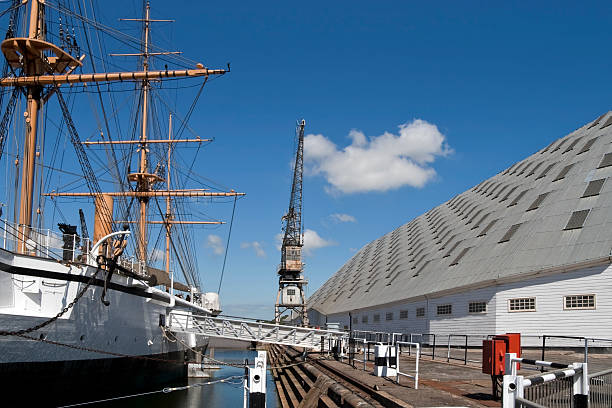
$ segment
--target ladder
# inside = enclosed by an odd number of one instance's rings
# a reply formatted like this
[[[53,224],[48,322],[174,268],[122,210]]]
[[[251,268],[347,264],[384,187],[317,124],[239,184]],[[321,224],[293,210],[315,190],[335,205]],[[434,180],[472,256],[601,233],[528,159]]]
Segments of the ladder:
[[[166,320],[165,328],[173,332],[231,339],[250,342],[254,341],[264,343],[293,346],[319,350],[329,345],[348,338],[348,333],[335,330],[324,330],[293,326],[257,322],[244,320],[236,318],[214,317],[192,314],[187,312],[171,311]]]

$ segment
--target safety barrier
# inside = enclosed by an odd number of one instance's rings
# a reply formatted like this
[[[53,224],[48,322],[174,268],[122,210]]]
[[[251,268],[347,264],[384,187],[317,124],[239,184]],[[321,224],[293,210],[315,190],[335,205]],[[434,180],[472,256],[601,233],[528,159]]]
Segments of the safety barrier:
[[[396,362],[395,366],[396,370],[396,383],[399,384],[400,382],[400,376],[405,376],[413,379],[415,384],[414,388],[418,390],[419,372],[420,348],[420,344],[415,342],[406,342],[398,341],[395,342],[396,358]],[[409,346],[410,351],[414,345],[416,349],[416,354],[414,375],[409,374],[405,372],[401,372],[400,367],[400,359],[402,351],[401,347],[402,345]]]
[[[612,369],[608,369],[588,376],[589,380],[589,390],[590,408],[607,408],[612,407]]]
[[[369,359],[369,348],[368,341],[364,338],[349,338],[349,364],[355,367],[354,361],[363,362],[363,367],[364,371],[367,371],[367,362]],[[356,352],[355,348],[356,344],[363,344],[363,356],[364,356],[363,360],[355,357]]]
[[[576,363],[569,365],[523,358],[517,358],[515,353],[506,353],[505,358],[506,365],[503,380],[503,397],[502,404],[503,408],[527,407],[563,407],[586,408],[588,405],[589,387],[587,363]],[[530,377],[518,376],[516,363],[560,369],[551,372]]]

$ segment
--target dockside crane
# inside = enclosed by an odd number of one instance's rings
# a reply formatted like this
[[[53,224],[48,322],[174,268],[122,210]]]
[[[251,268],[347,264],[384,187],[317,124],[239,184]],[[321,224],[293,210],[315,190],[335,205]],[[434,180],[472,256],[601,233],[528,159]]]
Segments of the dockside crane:
[[[282,217],[284,224],[281,251],[281,262],[277,271],[279,278],[279,287],[275,307],[275,323],[279,323],[284,312],[295,312],[294,318],[304,326],[308,326],[308,318],[306,310],[304,289],[308,283],[303,274],[302,252],[303,242],[302,207],[303,150],[305,121],[301,120],[296,126],[297,147],[288,213]]]

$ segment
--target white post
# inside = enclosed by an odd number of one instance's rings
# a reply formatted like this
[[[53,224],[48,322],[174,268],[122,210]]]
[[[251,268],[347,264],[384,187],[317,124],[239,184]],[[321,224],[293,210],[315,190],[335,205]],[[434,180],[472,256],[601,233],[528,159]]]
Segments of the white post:
[[[420,350],[420,344],[416,344],[416,352],[417,352],[416,356],[415,371],[416,369],[415,378],[415,390],[419,389],[418,388],[419,374],[419,370]]]
[[[517,377],[512,375],[503,375],[502,400],[502,408],[515,408],[515,402],[517,385]]]
[[[171,296],[174,296],[174,273],[172,270],[170,273],[171,283],[170,288],[170,292]]]
[[[587,367],[587,363],[574,363],[572,367],[576,370],[576,374],[573,377],[573,397],[574,407],[579,408],[588,408],[589,387],[588,372]]]
[[[450,356],[451,340],[451,336],[449,333],[448,337],[447,348],[447,362],[450,362]]]
[[[6,249],[7,231],[8,225],[7,227],[7,222],[8,221],[4,220],[4,224],[3,241],[3,249]]]
[[[400,355],[401,351],[400,346],[397,342],[395,345],[396,353],[396,383],[399,384],[400,382]]]
[[[363,350],[363,355],[364,371],[367,371],[367,368],[366,363],[367,359],[366,352],[367,354],[366,348],[366,344],[367,342],[364,338],[363,343],[364,341]]]
[[[72,252],[72,262],[74,262],[75,258],[76,240],[76,234],[73,234]]]
[[[245,374],[243,381],[243,408],[247,408],[247,398],[248,380],[248,375]]]
[[[506,353],[505,356],[505,369],[504,373],[510,375],[516,376],[517,375],[516,368],[516,363],[512,360],[516,358],[516,353]]]
[[[46,240],[46,256],[49,257],[49,253],[50,239],[50,231],[51,230],[47,229]]]
[[[249,407],[254,408],[264,408],[266,405],[266,363],[267,355],[266,351],[258,351],[255,360],[255,365],[253,368],[249,368]]]

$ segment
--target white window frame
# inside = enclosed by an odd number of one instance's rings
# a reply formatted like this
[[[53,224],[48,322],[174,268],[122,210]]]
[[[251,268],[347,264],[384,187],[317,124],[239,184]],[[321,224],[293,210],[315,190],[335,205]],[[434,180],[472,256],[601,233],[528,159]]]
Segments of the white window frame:
[[[597,299],[595,294],[575,294],[571,295],[564,295],[563,298],[563,309],[571,311],[576,310],[596,310],[597,306]],[[566,299],[570,297],[574,297],[576,296],[592,296],[593,298],[593,302],[594,306],[592,307],[567,307]]]
[[[418,307],[416,310],[416,317],[419,318],[425,318],[427,312],[425,307]],[[421,314],[420,316],[419,312],[421,309],[423,312],[422,316]]]
[[[508,299],[507,306],[509,314],[510,313],[534,312],[538,311],[537,310],[537,301],[536,297],[531,296],[533,297],[526,297],[512,298]],[[511,309],[511,305],[512,301],[516,300],[520,300],[523,299],[533,299],[534,308],[532,309],[527,309],[513,310]]]
[[[486,314],[488,311],[488,303],[485,301],[470,301],[468,304],[468,314]],[[484,304],[484,310],[482,311],[470,311],[470,305],[472,305],[473,304]]]
[[[436,315],[439,316],[448,316],[452,315],[452,304],[444,303],[446,304],[442,304],[436,305]],[[449,309],[449,313],[440,313],[440,308],[447,308]]]

